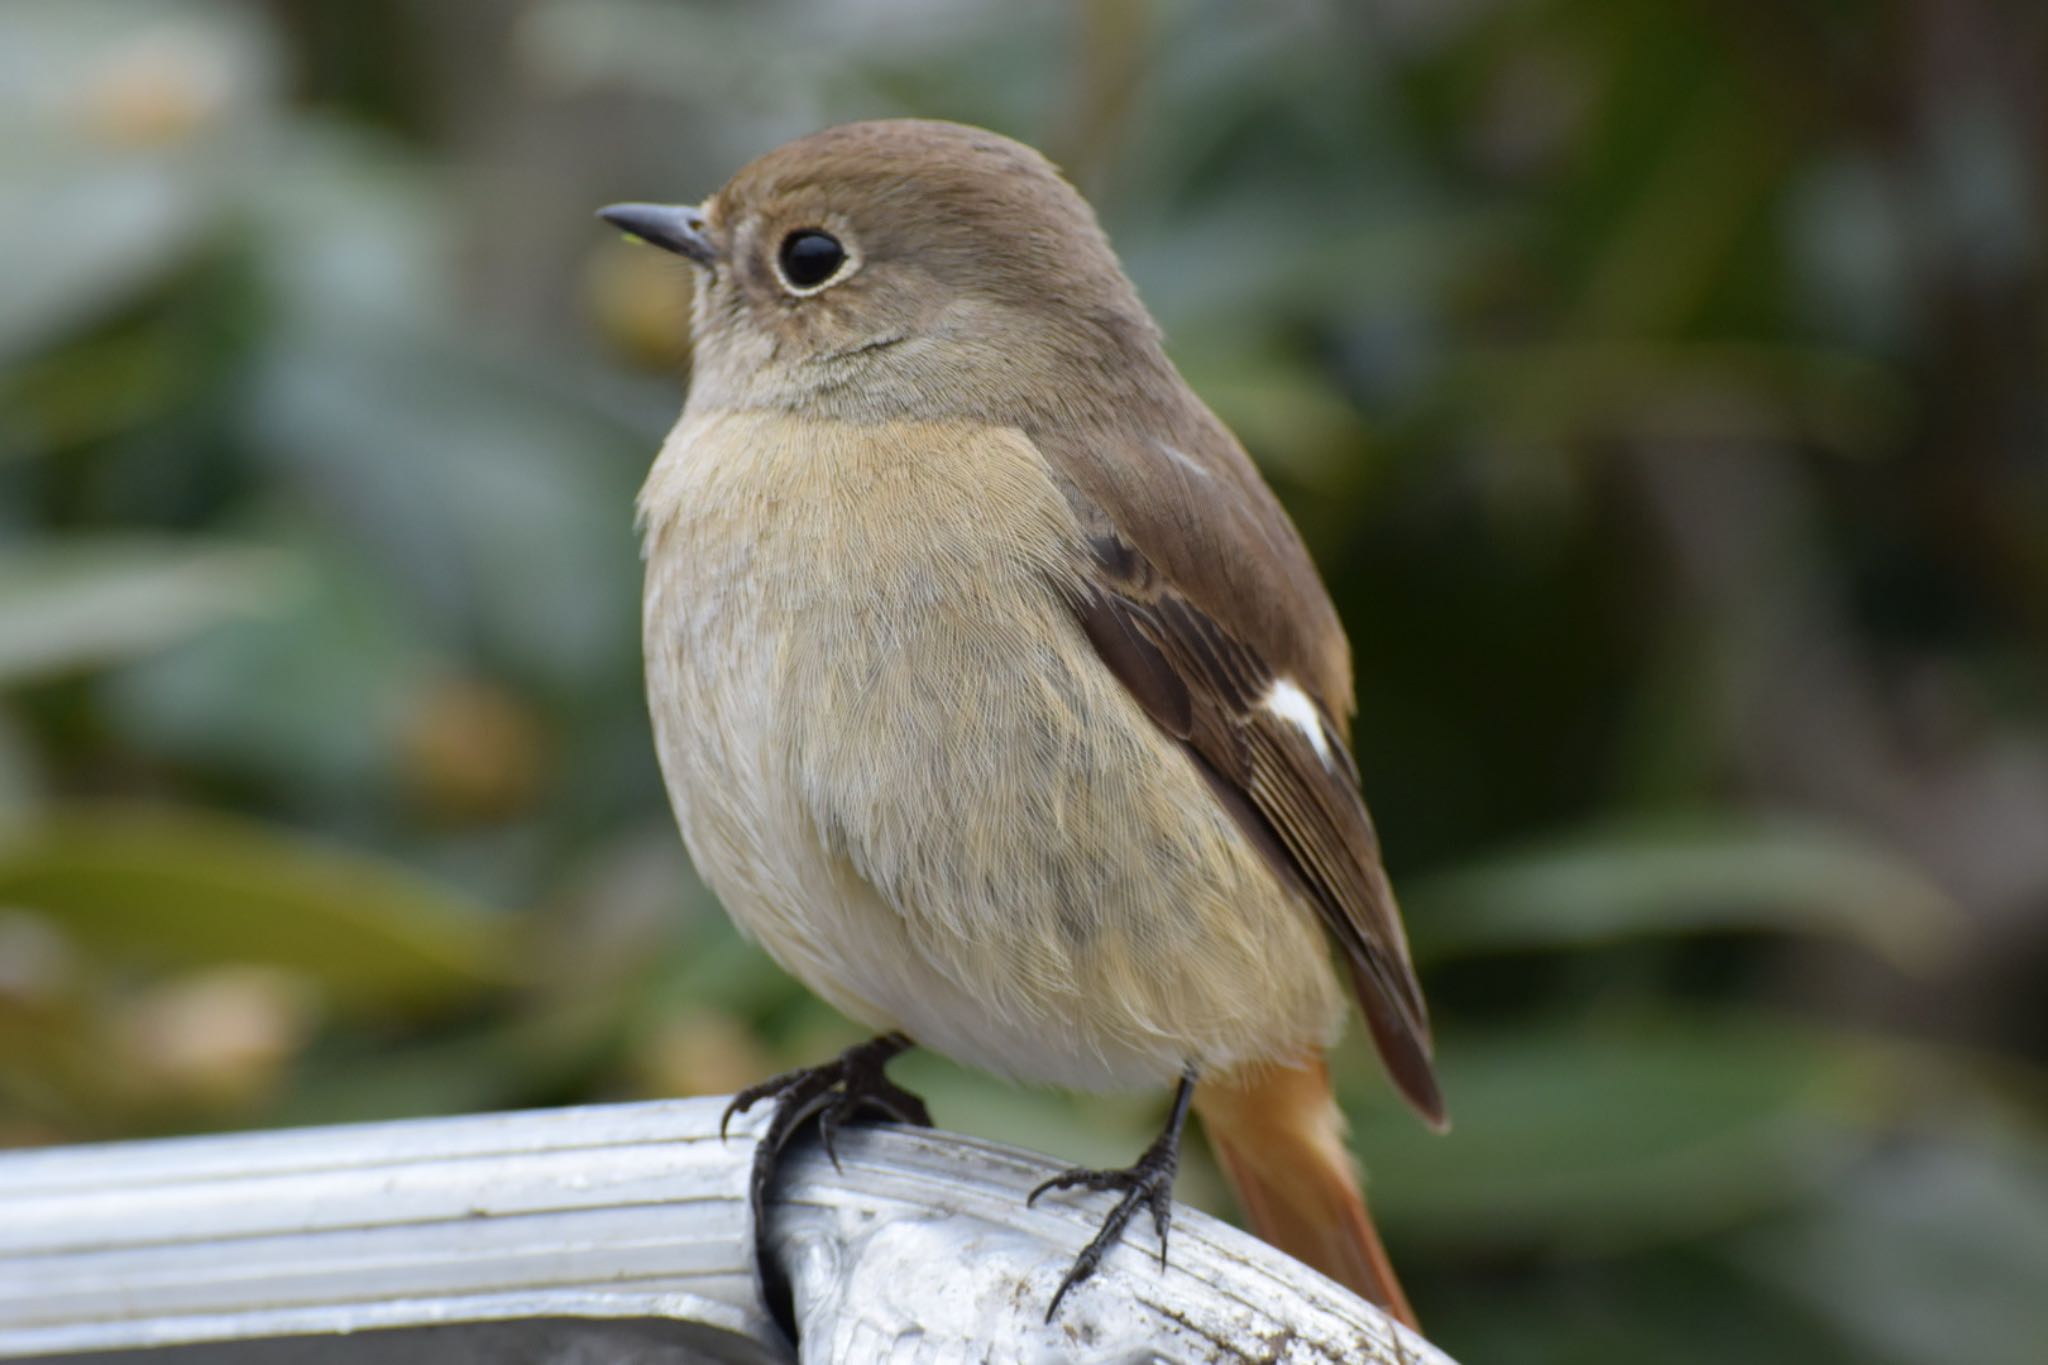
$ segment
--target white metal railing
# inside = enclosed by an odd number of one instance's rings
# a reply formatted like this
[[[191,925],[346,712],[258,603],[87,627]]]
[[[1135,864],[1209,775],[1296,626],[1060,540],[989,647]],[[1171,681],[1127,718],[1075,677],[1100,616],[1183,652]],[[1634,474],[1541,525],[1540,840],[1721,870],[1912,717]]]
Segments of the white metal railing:
[[[1116,1251],[1047,1326],[1043,1309],[1071,1258],[1097,1228],[1099,1200],[1023,1200],[1055,1167],[1033,1154],[949,1134],[887,1126],[843,1132],[838,1172],[811,1141],[793,1151],[770,1213],[768,1247],[789,1276],[800,1349],[793,1351],[763,1305],[752,1266],[746,1183],[758,1120],[735,1121],[729,1141],[717,1136],[723,1100],[705,1099],[0,1153],[0,1359],[253,1365],[499,1361],[543,1362],[1230,1361],[1451,1363],[1356,1296],[1242,1233],[1190,1209],[1177,1208],[1167,1269],[1142,1237]]]

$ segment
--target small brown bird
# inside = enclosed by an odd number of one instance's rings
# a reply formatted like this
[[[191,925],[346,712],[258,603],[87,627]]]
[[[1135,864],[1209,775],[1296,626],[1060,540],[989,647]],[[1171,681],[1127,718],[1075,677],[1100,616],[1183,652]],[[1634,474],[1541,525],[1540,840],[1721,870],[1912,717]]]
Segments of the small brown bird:
[[[1412,1323],[1413,1316],[1366,1212],[1323,1060],[1344,1014],[1331,941],[1395,1085],[1432,1124],[1443,1123],[1424,1004],[1348,748],[1352,671],[1343,630],[1300,538],[1236,440],[1183,382],[1089,207],[1040,154],[991,132],[932,121],[883,121],[831,128],[758,158],[699,208],[616,205],[603,218],[700,266],[689,401],[643,488],[646,677],[661,763],[688,851],[739,925],[820,996],[881,1035],[826,1065],[776,1078],[735,1102],[778,1105],[755,1165],[757,1201],[791,1132],[816,1113],[825,1137],[864,1109],[925,1123],[923,1104],[883,1076],[888,1059],[914,1044],[1017,1080],[1090,1090],[1179,1085],[1167,1129],[1131,1169],[1068,1172],[1040,1187],[1115,1191],[1120,1198],[1050,1300],[1048,1319],[1143,1207],[1164,1245],[1180,1131],[1192,1100],[1258,1233]]]

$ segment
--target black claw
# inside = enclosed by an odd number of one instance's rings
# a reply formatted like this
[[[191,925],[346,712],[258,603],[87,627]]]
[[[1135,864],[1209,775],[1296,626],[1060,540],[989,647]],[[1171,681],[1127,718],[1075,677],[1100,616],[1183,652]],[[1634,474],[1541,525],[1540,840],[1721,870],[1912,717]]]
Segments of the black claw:
[[[764,1298],[793,1342],[794,1329],[786,1285],[768,1252],[766,1202],[785,1149],[811,1118],[818,1118],[821,1139],[836,1168],[840,1165],[835,1143],[841,1127],[869,1111],[908,1125],[931,1127],[930,1113],[922,1100],[889,1080],[884,1069],[889,1060],[914,1045],[904,1035],[892,1032],[847,1049],[831,1062],[784,1073],[735,1094],[721,1118],[720,1133],[723,1140],[731,1118],[766,1100],[774,1101],[774,1114],[757,1142],[749,1177],[749,1200],[756,1237],[756,1262],[762,1277]]]
[[[1163,1272],[1167,1267],[1167,1247],[1172,1205],[1170,1184],[1167,1188],[1154,1188],[1149,1195],[1149,1201],[1159,1242],[1159,1265]]]
[[[730,1121],[735,1115],[744,1114],[760,1101],[777,1095],[799,1083],[808,1073],[804,1071],[795,1071],[782,1074],[737,1093],[722,1114],[720,1128],[721,1141],[725,1140]]]
[[[1179,1142],[1195,1083],[1195,1069],[1188,1067],[1176,1093],[1173,1109],[1164,1131],[1130,1168],[1110,1170],[1068,1169],[1042,1182],[1027,1195],[1027,1208],[1046,1192],[1080,1187],[1093,1191],[1120,1190],[1120,1197],[1103,1220],[1096,1235],[1077,1256],[1052,1297],[1044,1318],[1051,1323],[1068,1291],[1094,1274],[1109,1249],[1118,1241],[1141,1204],[1149,1208],[1159,1239],[1160,1269],[1166,1269],[1173,1186],[1177,1175]]]
[[[833,1103],[824,1107],[819,1115],[819,1133],[822,1144],[836,1171],[844,1173],[836,1147],[839,1129],[846,1107],[841,1103]]]

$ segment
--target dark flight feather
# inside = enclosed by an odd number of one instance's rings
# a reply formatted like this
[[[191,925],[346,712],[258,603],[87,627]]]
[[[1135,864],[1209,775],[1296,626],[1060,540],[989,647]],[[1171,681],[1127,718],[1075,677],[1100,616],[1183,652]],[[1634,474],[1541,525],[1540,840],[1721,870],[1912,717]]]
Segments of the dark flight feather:
[[[1073,450],[1070,441],[1035,432],[1090,534],[1092,581],[1073,602],[1079,621],[1100,656],[1163,730],[1186,744],[1223,804],[1285,881],[1310,899],[1340,949],[1374,1041],[1398,1089],[1432,1124],[1443,1125],[1444,1105],[1434,1075],[1427,1015],[1348,748],[1349,654],[1333,609],[1297,534],[1232,437],[1203,410],[1193,422],[1184,411],[1177,443],[1124,439],[1116,458]],[[1301,729],[1263,704],[1278,680],[1290,681],[1312,700],[1323,729],[1328,758]]]

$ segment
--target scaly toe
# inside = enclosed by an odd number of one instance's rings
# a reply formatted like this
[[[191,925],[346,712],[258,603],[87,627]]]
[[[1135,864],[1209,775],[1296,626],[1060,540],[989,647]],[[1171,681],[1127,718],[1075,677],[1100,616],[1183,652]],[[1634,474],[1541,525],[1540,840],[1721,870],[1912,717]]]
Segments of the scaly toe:
[[[1051,1191],[1083,1187],[1093,1191],[1108,1187],[1103,1182],[1106,1177],[1121,1174],[1116,1172],[1106,1172],[1081,1168],[1070,1168],[1043,1181],[1028,1194],[1026,1203],[1029,1208],[1043,1195]]]

